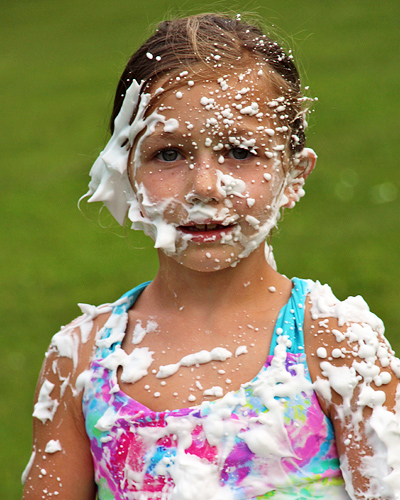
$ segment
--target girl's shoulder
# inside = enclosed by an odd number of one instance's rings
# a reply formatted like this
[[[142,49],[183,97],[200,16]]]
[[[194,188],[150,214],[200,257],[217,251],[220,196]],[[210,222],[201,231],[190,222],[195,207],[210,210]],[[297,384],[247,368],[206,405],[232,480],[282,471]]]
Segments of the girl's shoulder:
[[[390,480],[387,466],[395,449],[390,447],[395,443],[398,426],[398,415],[396,411],[396,405],[400,374],[400,364],[384,335],[384,327],[382,321],[370,311],[368,306],[361,296],[351,297],[341,301],[336,298],[328,285],[309,282],[309,288],[306,304],[304,327],[305,348],[308,367],[316,394],[323,410],[333,424],[337,448],[345,474],[346,485],[353,489],[355,498],[365,498],[370,488],[386,492]],[[392,498],[391,494],[377,495],[373,498]],[[384,449],[389,449],[388,455],[375,452]],[[376,470],[380,471],[381,477],[376,476]]]
[[[337,321],[339,327],[353,323],[361,323],[370,325],[371,328],[380,334],[384,334],[384,326],[382,320],[371,312],[368,305],[360,295],[355,296],[351,296],[342,301],[337,298],[332,291],[329,285],[325,284],[323,285],[318,281],[306,280],[302,280],[307,286],[309,310],[309,315],[312,321],[319,321],[323,328],[323,323],[328,323],[332,317]]]
[[[323,285],[318,281],[305,280],[307,287],[307,296],[305,302],[304,329],[305,345],[309,352],[311,358],[317,359],[320,363],[324,361],[345,360],[352,362],[357,358],[364,359],[367,363],[383,357],[387,358],[394,355],[388,342],[384,336],[384,325],[381,319],[369,310],[369,306],[361,296],[351,296],[342,301],[338,299],[327,284]]]
[[[62,327],[52,338],[47,352],[42,370],[42,378],[44,373],[51,374],[52,378],[56,377],[61,384],[68,376],[68,383],[74,396],[80,392],[84,385],[85,375],[89,368],[94,355],[99,346],[101,338],[105,336],[106,331],[114,327],[116,317],[127,316],[127,312],[140,294],[149,283],[146,282],[127,292],[114,302],[95,306],[83,303],[78,304],[82,314],[67,325]]]
[[[82,411],[82,396],[99,335],[111,315],[112,305],[96,307],[81,304],[82,315],[77,318],[54,335],[47,350],[36,389],[33,412],[33,449],[31,459],[22,477],[26,491],[58,490],[62,482],[64,495],[69,498],[94,499],[93,466],[90,450],[87,445],[87,439]],[[60,470],[57,475],[42,475],[41,470]]]
[[[83,313],[53,335],[43,363],[36,392],[44,391],[44,387],[54,387],[54,392],[58,392],[62,399],[80,400],[79,396],[85,384],[85,377],[88,373],[93,358],[96,352],[98,340],[102,337],[113,312],[127,301],[129,292],[113,303],[108,303],[97,306],[81,303],[77,304]]]
[[[384,326],[382,320],[372,313],[362,296],[351,296],[342,301],[335,296],[329,286],[307,280],[308,292],[305,306],[304,329],[305,349],[307,356],[309,370],[317,392],[328,408],[334,399],[342,401],[352,396],[355,389],[368,387],[364,395],[373,399],[370,404],[385,396],[379,390],[386,391],[388,384],[397,386],[397,381],[400,376],[400,364],[384,334]]]

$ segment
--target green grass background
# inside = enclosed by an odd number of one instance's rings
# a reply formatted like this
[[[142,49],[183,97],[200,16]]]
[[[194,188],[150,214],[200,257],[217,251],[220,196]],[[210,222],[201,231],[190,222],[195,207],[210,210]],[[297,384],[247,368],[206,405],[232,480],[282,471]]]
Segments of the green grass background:
[[[114,300],[122,293],[154,275],[158,264],[150,243],[140,235],[114,228],[102,230],[98,223],[98,207],[84,207],[84,216],[77,208],[77,200],[87,189],[89,168],[108,138],[106,130],[114,89],[128,55],[151,33],[151,27],[169,12],[174,15],[217,10],[256,11],[285,38],[302,64],[303,81],[310,86],[309,94],[320,98],[310,119],[308,144],[319,153],[318,167],[306,183],[307,196],[294,211],[287,211],[273,240],[279,270],[289,276],[307,277],[330,283],[339,298],[362,293],[374,311],[384,319],[392,346],[400,348],[398,317],[400,299],[399,274],[399,153],[400,31],[398,27],[400,8],[399,1],[341,0],[257,0],[244,4],[227,0],[217,3],[169,0],[2,0],[0,20],[0,114],[1,118],[0,247],[1,360],[0,365],[0,499],[21,498],[20,475],[30,455],[32,398],[39,370],[50,336],[79,313],[76,302],[100,303]],[[111,222],[104,212],[99,219],[104,226]]]

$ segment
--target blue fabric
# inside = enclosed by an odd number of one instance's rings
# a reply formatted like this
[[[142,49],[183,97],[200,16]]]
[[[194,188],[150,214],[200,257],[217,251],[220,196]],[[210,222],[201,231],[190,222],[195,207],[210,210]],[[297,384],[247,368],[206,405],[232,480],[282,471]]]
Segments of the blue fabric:
[[[274,355],[274,350],[277,345],[277,339],[279,335],[285,335],[290,339],[292,343],[291,347],[286,350],[289,352],[296,353],[300,353],[304,352],[304,334],[303,330],[305,303],[306,297],[309,291],[307,281],[296,278],[292,279],[293,286],[291,295],[287,303],[282,308],[279,313],[274,330],[270,348],[270,355]]]

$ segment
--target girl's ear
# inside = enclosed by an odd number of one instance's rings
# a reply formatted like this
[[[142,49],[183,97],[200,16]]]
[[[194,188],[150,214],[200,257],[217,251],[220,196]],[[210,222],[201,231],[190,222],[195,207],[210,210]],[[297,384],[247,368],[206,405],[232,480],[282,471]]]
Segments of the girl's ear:
[[[295,205],[305,194],[303,187],[306,179],[313,169],[315,165],[317,157],[316,153],[310,148],[304,148],[303,150],[295,155],[292,161],[293,161],[294,167],[288,176],[283,198],[281,206],[285,208],[293,208]]]
[[[317,156],[313,149],[309,148],[303,148],[303,150],[295,155],[294,160],[295,169],[294,170],[295,178],[301,177],[305,180],[312,171],[314,169],[317,158]]]

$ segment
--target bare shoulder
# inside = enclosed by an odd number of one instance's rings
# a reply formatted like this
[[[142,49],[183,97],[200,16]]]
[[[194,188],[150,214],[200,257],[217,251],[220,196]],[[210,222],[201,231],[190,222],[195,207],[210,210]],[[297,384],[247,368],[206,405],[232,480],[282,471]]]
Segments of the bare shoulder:
[[[95,491],[93,467],[82,411],[82,395],[85,382],[96,347],[96,341],[111,312],[111,306],[107,305],[97,307],[80,304],[83,314],[54,335],[47,350],[37,385],[33,414],[33,445],[31,459],[23,475],[24,489],[24,499],[42,499],[44,491],[66,498],[74,498],[78,500],[91,500],[95,498]]]
[[[96,342],[101,334],[102,330],[108,319],[112,309],[112,305],[106,304],[98,307],[85,304],[79,304],[83,314],[74,320],[68,325],[63,327],[52,337],[49,348],[46,354],[42,372],[43,376],[43,370],[47,373],[52,372],[54,376],[61,375],[61,379],[66,376],[70,377],[68,385],[73,389],[79,390],[79,379],[82,375],[84,371],[88,369],[96,348]],[[71,393],[76,393],[72,389]]]
[[[305,348],[311,377],[322,408],[333,424],[342,470],[348,491],[353,493],[352,498],[393,498],[393,472],[400,473],[400,461],[393,463],[393,454],[399,442],[400,421],[396,400],[399,384],[400,364],[384,335],[384,327],[382,321],[370,311],[365,301],[359,296],[340,301],[335,297],[328,286],[317,283],[312,286],[306,302],[304,328]]]
[[[364,401],[367,406],[386,402],[382,391],[397,385],[398,378],[400,374],[400,364],[384,335],[384,326],[382,321],[370,311],[368,306],[361,296],[350,297],[343,301],[338,300],[334,295],[328,285],[322,285],[317,282],[312,288],[307,300],[304,325],[305,345],[310,370],[313,380],[320,380],[319,387],[323,394],[323,388],[331,388],[343,398],[352,393],[355,387],[362,385],[364,389],[363,394]],[[339,386],[346,380],[345,387]]]

